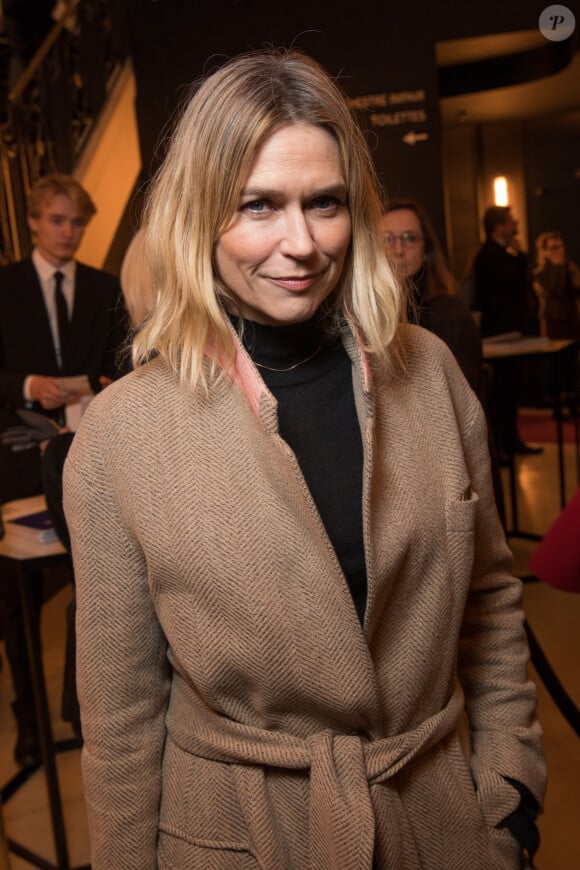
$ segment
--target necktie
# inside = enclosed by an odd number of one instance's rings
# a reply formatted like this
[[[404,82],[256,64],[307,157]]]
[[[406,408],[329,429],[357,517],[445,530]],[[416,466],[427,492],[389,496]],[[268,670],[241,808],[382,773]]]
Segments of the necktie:
[[[59,339],[60,351],[60,356],[62,361],[69,330],[69,320],[67,304],[62,288],[62,283],[65,275],[59,271],[54,272],[55,286],[55,298],[57,317]]]

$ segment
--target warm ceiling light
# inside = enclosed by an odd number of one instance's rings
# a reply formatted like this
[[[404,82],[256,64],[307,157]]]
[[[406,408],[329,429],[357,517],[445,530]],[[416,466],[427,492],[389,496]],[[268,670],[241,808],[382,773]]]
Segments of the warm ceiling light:
[[[494,178],[493,184],[494,192],[494,203],[498,206],[508,206],[508,191],[507,180],[505,176],[499,176]]]

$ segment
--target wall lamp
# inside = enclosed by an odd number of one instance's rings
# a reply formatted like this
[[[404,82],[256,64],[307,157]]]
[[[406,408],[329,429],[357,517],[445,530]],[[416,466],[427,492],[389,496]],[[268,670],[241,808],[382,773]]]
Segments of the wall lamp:
[[[494,199],[495,206],[507,206],[509,201],[508,198],[508,189],[507,178],[504,176],[498,176],[493,179]]]

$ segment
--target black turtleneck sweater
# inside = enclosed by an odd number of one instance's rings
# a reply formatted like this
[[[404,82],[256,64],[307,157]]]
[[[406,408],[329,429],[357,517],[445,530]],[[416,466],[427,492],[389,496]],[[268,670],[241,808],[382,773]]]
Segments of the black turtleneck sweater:
[[[339,338],[326,336],[319,315],[306,322],[287,326],[268,326],[244,320],[243,342],[269,389],[278,401],[279,434],[293,450],[347,581],[361,622],[364,617],[367,590],[362,521],[362,488],[363,454],[361,434],[354,402],[351,363]],[[239,321],[232,317],[235,327]]]

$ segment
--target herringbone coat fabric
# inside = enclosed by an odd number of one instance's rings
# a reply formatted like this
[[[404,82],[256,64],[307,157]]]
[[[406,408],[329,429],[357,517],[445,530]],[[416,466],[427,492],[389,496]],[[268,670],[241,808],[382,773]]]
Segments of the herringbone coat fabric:
[[[363,627],[359,623],[346,582],[293,453],[277,433],[276,402],[240,345],[234,370],[207,393],[190,391],[157,359],[106,390],[89,408],[74,442],[65,471],[65,505],[72,538],[78,601],[78,679],[85,740],[83,766],[94,870],[256,870],[387,870],[505,870],[518,866],[518,845],[500,824],[520,800],[504,776],[523,782],[542,802],[545,774],[535,713],[535,692],[526,675],[527,654],[518,582],[510,574],[510,556],[493,505],[482,411],[445,345],[418,327],[401,327],[405,367],[379,368],[363,356],[350,332],[345,334],[364,446],[363,511],[369,598]]]

